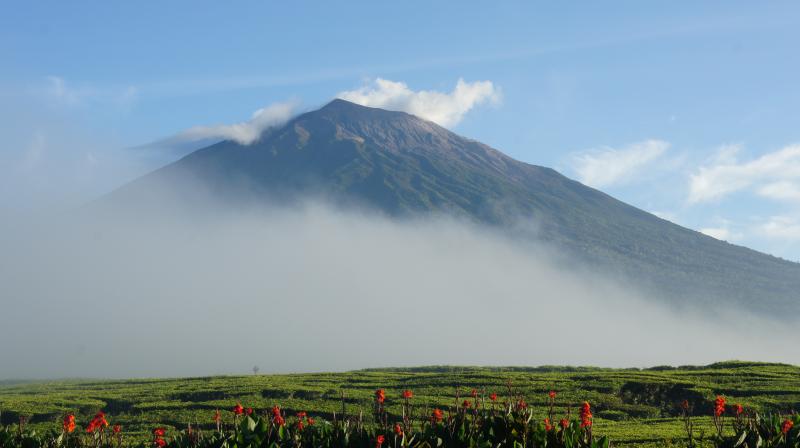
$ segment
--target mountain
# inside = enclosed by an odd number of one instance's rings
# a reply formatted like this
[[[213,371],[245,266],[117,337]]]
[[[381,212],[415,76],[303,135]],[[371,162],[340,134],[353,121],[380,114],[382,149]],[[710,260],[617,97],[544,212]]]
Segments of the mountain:
[[[225,141],[203,148],[112,193],[114,202],[124,201],[152,185],[166,186],[188,200],[196,189],[178,181],[188,177],[198,180],[202,188],[226,197],[279,198],[290,200],[309,194],[326,196],[331,200],[364,204],[394,216],[414,216],[422,214],[447,214],[467,218],[524,238],[534,236],[607,271],[654,286],[665,295],[713,304],[732,302],[766,314],[784,315],[788,311],[800,311],[800,265],[724,242],[662,219],[566,177],[552,169],[520,162],[482,143],[459,136],[435,124],[409,114],[361,106],[337,99],[318,110],[300,115],[283,126],[267,131],[258,142],[247,146]]]

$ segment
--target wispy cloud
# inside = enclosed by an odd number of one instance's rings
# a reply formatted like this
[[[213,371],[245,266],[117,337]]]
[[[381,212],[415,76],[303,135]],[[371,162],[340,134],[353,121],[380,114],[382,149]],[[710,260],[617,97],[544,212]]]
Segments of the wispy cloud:
[[[647,140],[642,142],[632,144],[621,148],[605,147],[597,148],[574,154],[571,158],[571,166],[581,182],[590,186],[600,188],[623,183],[628,181],[640,174],[641,170],[662,156],[670,146],[668,142],[657,140]]]
[[[759,232],[768,238],[789,241],[800,241],[800,220],[795,217],[782,215],[773,216],[759,227]]]
[[[796,203],[800,203],[800,181],[780,181],[768,183],[759,188],[756,192],[761,196],[778,200],[790,201]]]
[[[168,147],[187,142],[206,140],[232,140],[244,145],[249,145],[259,140],[261,136],[267,129],[284,124],[296,113],[299,103],[295,101],[287,101],[269,105],[254,112],[250,120],[243,122],[231,124],[220,124],[209,126],[198,126],[192,127],[173,136],[146,146],[161,146]]]
[[[459,79],[453,91],[449,93],[431,90],[414,91],[404,83],[378,78],[372,82],[358,89],[339,93],[336,97],[367,106],[407,112],[446,127],[458,124],[463,118],[465,114],[477,106],[486,103],[498,103],[501,99],[500,90],[490,81],[465,82],[463,79]]]
[[[722,241],[736,241],[741,239],[744,235],[739,231],[733,229],[734,223],[726,219],[720,219],[716,219],[717,223],[714,225],[701,228],[698,230],[702,233]]]
[[[737,156],[740,147],[725,146],[721,148],[713,161],[690,176],[689,193],[689,203],[697,203],[721,198],[735,192],[755,188],[755,192],[764,197],[775,199],[795,200],[798,196],[800,177],[800,145],[791,145],[745,162],[739,162]]]

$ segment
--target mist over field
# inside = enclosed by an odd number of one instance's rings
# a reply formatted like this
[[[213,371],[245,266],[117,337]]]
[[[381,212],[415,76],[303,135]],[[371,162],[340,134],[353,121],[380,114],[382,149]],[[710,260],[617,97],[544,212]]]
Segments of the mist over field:
[[[800,362],[789,324],[755,318],[736,309],[674,309],[653,297],[659,294],[604,278],[544,245],[517,242],[483,228],[451,219],[393,220],[354,208],[342,209],[311,199],[300,206],[229,207],[210,201],[187,208],[167,200],[158,207],[126,209],[89,207],[32,223],[5,217],[0,239],[0,379],[20,378],[178,376],[247,372],[256,364],[265,372],[329,371],[370,367],[445,364],[492,365],[560,365],[637,366],[701,364],[728,359]]]

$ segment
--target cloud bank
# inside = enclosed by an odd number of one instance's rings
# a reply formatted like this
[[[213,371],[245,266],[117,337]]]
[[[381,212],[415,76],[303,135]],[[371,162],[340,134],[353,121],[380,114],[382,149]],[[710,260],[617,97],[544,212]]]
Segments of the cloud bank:
[[[64,218],[33,225],[0,223],[0,287],[0,339],[15,342],[0,345],[0,378],[176,376],[247,372],[252,365],[260,365],[265,372],[327,371],[369,367],[443,364],[480,365],[531,365],[554,364],[621,366],[703,363],[727,359],[740,359],[800,362],[800,357],[789,329],[730,310],[673,310],[647,293],[600,276],[544,246],[509,240],[478,227],[452,220],[395,221],[353,210],[344,211],[313,202],[301,207],[227,210],[210,203],[182,216],[174,206]]]
[[[453,91],[449,93],[430,90],[413,91],[405,83],[378,78],[372,82],[358,89],[339,93],[336,97],[366,106],[406,112],[434,122],[445,127],[454,126],[461,122],[465,114],[477,106],[486,103],[498,103],[501,98],[500,90],[490,81],[465,82],[463,79],[459,79]]]
[[[571,166],[581,182],[592,187],[599,188],[622,184],[641,174],[645,168],[664,154],[670,146],[668,142],[657,140],[647,140],[645,141],[631,144],[622,148],[603,147],[575,154],[571,157]]]

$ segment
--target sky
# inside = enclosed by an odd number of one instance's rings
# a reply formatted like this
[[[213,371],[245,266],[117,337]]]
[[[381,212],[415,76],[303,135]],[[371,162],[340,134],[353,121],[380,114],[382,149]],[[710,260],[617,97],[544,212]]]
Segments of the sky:
[[[800,262],[800,91],[799,87],[800,5],[795,2],[664,2],[562,3],[506,2],[253,2],[41,2],[6,3],[0,18],[0,213],[29,214],[79,205],[176,158],[209,139],[232,138],[247,144],[265,127],[340,97],[363,104],[412,112],[529,163],[554,167],[564,174],[674,222],[722,239]]]

